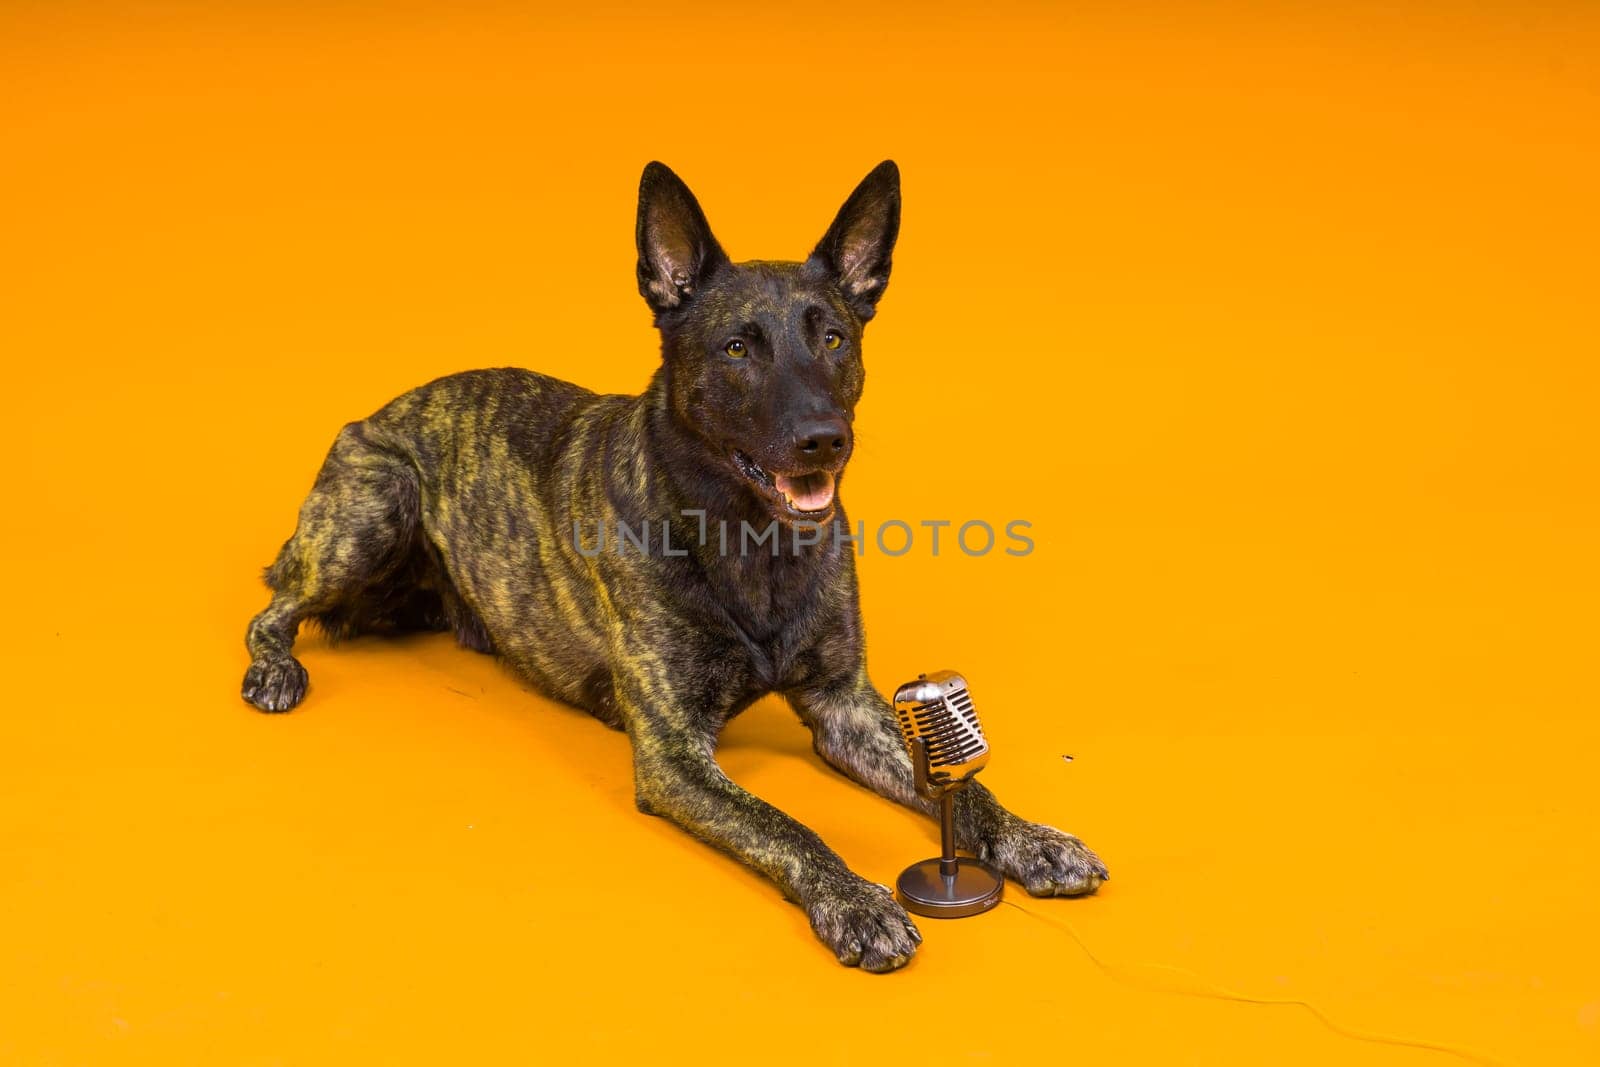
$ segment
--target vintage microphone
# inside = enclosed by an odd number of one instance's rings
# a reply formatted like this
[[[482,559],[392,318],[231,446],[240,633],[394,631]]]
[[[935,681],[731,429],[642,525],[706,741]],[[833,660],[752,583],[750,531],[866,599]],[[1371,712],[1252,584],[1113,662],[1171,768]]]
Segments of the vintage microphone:
[[[901,686],[896,692],[894,702],[903,738],[912,758],[917,793],[940,804],[942,855],[907,867],[898,880],[898,896],[907,910],[929,917],[962,917],[985,912],[1000,902],[1004,880],[979,861],[956,855],[953,804],[954,794],[988,762],[988,750],[964,677],[951,671],[937,671]]]

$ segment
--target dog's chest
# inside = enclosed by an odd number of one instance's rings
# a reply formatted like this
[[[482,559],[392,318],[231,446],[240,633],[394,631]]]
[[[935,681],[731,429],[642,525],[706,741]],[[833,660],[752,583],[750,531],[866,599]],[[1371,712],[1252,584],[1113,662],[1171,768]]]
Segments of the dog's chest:
[[[712,631],[720,631],[719,653],[734,671],[743,675],[750,690],[763,693],[795,684],[799,672],[810,673],[810,656],[822,629],[828,605],[834,600],[827,593],[830,575],[815,559],[761,557],[730,560],[710,574],[707,609]]]

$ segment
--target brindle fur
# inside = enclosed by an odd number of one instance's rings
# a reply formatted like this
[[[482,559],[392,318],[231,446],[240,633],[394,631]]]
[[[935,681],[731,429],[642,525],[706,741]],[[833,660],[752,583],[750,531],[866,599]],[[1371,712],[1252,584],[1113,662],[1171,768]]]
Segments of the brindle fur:
[[[809,829],[726,778],[712,756],[722,725],[765,693],[781,693],[813,732],[815,749],[828,764],[877,792],[931,815],[934,808],[916,794],[892,708],[867,680],[853,551],[827,537],[795,550],[785,516],[783,550],[726,553],[700,530],[770,523],[776,505],[728,459],[736,446],[770,471],[794,468],[794,428],[805,419],[834,418],[845,450],[826,465],[841,473],[848,456],[848,425],[863,385],[860,339],[886,284],[900,213],[898,169],[885,161],[862,182],[807,261],[729,263],[687,187],[665,166],[649,164],[640,187],[638,281],[662,336],[663,362],[641,396],[597,395],[571,384],[520,369],[483,370],[447,376],[397,398],[371,417],[342,428],[300,512],[297,528],[265,575],[274,597],[249,626],[244,698],[262,711],[287,711],[303,699],[308,675],[289,652],[301,621],[317,621],[331,636],[449,629],[467,647],[496,654],[550,697],[584,709],[631,737],[638,808],[664,817],[765,874],[805,909],[817,934],[844,964],[885,972],[906,964],[921,939],[911,919],[883,888],[858,876]],[[976,782],[956,802],[958,842],[1040,896],[1089,894],[1108,876],[1100,860],[1074,837],[1013,815]],[[586,535],[668,519],[679,556],[610,547],[591,557],[574,545],[574,522]],[[725,345],[735,335],[748,341],[745,358],[730,358]],[[829,327],[842,335],[837,351],[821,340]],[[836,500],[833,519],[851,529]]]

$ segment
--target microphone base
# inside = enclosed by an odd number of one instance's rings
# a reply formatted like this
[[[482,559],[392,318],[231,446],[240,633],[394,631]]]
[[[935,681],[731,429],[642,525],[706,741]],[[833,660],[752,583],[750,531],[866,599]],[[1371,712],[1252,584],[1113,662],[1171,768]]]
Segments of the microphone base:
[[[898,879],[898,900],[908,911],[925,917],[942,918],[958,918],[980,914],[994,908],[1002,898],[1004,883],[1002,878],[976,860],[964,857],[959,859],[956,874],[948,876],[941,873],[941,859],[933,858],[919,862],[906,869]]]

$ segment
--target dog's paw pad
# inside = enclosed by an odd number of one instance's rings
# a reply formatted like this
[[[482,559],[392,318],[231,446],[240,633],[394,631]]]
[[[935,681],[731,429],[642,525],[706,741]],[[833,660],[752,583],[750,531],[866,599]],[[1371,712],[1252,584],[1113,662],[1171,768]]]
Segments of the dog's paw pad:
[[[1093,894],[1110,877],[1106,867],[1097,855],[1077,838],[1048,826],[1018,820],[986,849],[988,861],[1022,885],[1031,895],[1043,897]]]
[[[244,700],[260,710],[273,713],[288,711],[301,701],[308,687],[308,674],[302,665],[291,656],[279,659],[261,660],[252,663],[245,676],[241,692]]]
[[[813,929],[819,938],[833,950],[841,963],[875,973],[884,973],[901,968],[909,962],[922,938],[906,912],[883,886],[863,882],[844,891],[830,893],[807,909]]]

